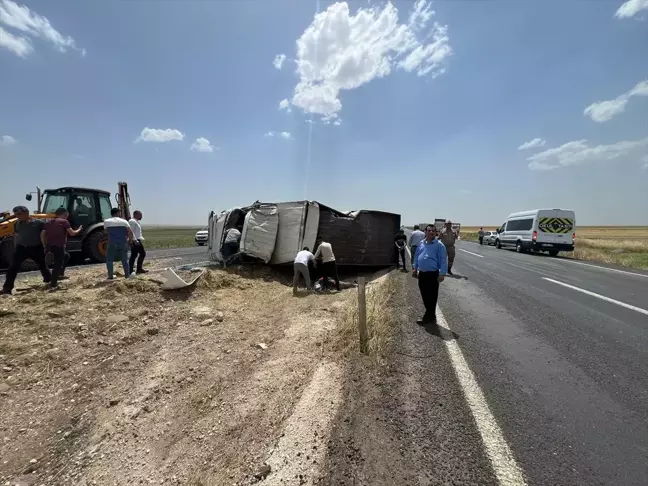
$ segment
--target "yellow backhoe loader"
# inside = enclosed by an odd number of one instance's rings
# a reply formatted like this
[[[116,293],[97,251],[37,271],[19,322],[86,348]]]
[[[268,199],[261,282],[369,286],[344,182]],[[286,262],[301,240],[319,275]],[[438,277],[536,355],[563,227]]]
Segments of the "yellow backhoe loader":
[[[83,224],[83,230],[78,236],[68,236],[67,250],[72,256],[82,260],[89,259],[98,263],[106,261],[107,236],[103,224],[104,220],[111,217],[111,193],[103,190],[74,187],[63,187],[56,189],[47,189],[43,192],[39,187],[35,193],[37,208],[32,217],[46,220],[54,217],[55,211],[61,207],[66,208],[69,212],[69,220],[73,229]],[[9,266],[14,247],[15,223],[17,219],[11,211],[0,212],[0,269],[5,269]],[[121,212],[121,216],[127,220],[131,218],[130,209],[130,199],[126,182],[118,182],[118,191],[115,197],[117,205]],[[34,263],[30,260],[26,260],[22,270],[29,270],[35,268]],[[32,192],[25,196],[28,201],[33,200]]]

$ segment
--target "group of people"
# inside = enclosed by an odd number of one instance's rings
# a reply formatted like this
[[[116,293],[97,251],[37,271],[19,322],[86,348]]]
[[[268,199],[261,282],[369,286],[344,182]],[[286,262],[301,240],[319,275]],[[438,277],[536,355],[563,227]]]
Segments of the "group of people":
[[[394,239],[398,254],[397,267],[407,269],[405,253],[407,249],[405,245],[409,243],[411,254],[412,277],[418,279],[418,284],[425,309],[425,315],[417,321],[420,325],[436,324],[436,309],[439,291],[439,284],[444,281],[446,275],[453,275],[452,268],[455,257],[455,245],[459,235],[452,227],[452,222],[448,219],[438,236],[436,226],[429,224],[423,232],[418,225],[414,226],[414,230],[408,241],[403,228],[398,233]],[[323,241],[319,236],[316,243],[317,251],[313,254],[307,246],[298,252],[294,261],[293,294],[296,294],[301,278],[305,282],[307,289],[311,290],[311,276],[317,265],[317,261],[321,256],[322,262],[318,272],[323,278],[325,286],[329,285],[329,277],[333,278],[338,292],[340,287],[335,258],[331,244]]]
[[[419,289],[425,309],[423,317],[416,322],[422,325],[436,324],[436,309],[439,291],[439,284],[444,281],[446,275],[453,275],[452,268],[455,258],[456,250],[455,245],[459,235],[452,229],[452,221],[446,220],[441,232],[437,236],[437,228],[431,224],[426,226],[424,233],[416,224],[409,240],[411,254],[412,276],[418,280]],[[406,238],[403,229],[395,237],[395,242],[399,255],[399,264],[402,259],[403,270],[406,270],[405,249]]]
[[[331,244],[323,240],[318,236],[316,243],[317,249],[314,255],[307,246],[297,253],[294,261],[293,294],[297,294],[300,277],[304,280],[306,287],[309,291],[314,289],[312,282],[318,278],[322,279],[323,288],[326,289],[330,288],[330,279],[332,279],[337,291],[341,290],[336,261],[334,253]]]
[[[25,260],[30,259],[37,265],[45,282],[50,290],[58,290],[60,281],[66,279],[65,269],[70,257],[67,251],[67,241],[69,236],[78,236],[83,230],[83,226],[73,229],[68,219],[69,215],[67,209],[60,207],[55,212],[55,217],[46,221],[32,217],[27,206],[17,206],[12,209],[17,220],[14,227],[14,249],[4,283],[0,294],[11,294],[14,288],[16,278]],[[106,251],[106,264],[109,280],[114,280],[114,260],[120,260],[124,270],[124,275],[128,277],[147,272],[142,266],[146,255],[140,222],[142,218],[142,211],[135,211],[129,222],[121,218],[119,209],[113,207],[110,217],[103,222],[108,239]],[[137,259],[137,272],[131,271]],[[52,271],[48,267],[48,260],[51,260]],[[130,248],[130,261],[127,255]]]

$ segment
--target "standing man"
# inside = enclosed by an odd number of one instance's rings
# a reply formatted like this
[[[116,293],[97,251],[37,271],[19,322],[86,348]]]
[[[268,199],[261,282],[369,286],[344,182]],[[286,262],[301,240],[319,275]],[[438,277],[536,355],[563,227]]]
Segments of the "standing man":
[[[293,293],[296,296],[300,275],[303,276],[307,290],[311,290],[310,274],[309,263],[314,260],[314,255],[310,251],[308,247],[304,247],[302,251],[298,252],[294,261]]]
[[[330,243],[322,241],[320,236],[317,239],[318,247],[314,256],[315,260],[319,257],[323,258],[320,272],[324,278],[324,284],[328,289],[329,283],[329,277],[333,278],[337,291],[341,290],[338,274],[336,260]]]
[[[132,231],[128,221],[120,217],[120,212],[118,208],[112,208],[111,213],[111,218],[104,220],[104,227],[108,235],[107,256],[106,264],[108,273],[108,280],[114,280],[114,261],[118,258],[121,262],[123,267],[125,278],[135,277],[135,273],[130,273],[128,258],[128,249],[133,237]]]
[[[23,206],[18,206],[13,208],[13,212],[18,221],[15,223],[14,250],[11,263],[6,275],[6,278],[0,294],[11,294],[14,287],[15,280],[22,264],[27,259],[32,259],[39,267],[45,283],[50,283],[51,279],[51,275],[46,265],[45,258],[45,251],[41,239],[41,234],[45,223],[41,220],[32,218],[27,207]]]
[[[436,324],[436,308],[439,290],[439,284],[443,281],[447,271],[447,258],[446,249],[443,243],[436,239],[436,229],[434,225],[428,225],[426,228],[426,237],[417,247],[413,265],[412,276],[418,279],[419,288],[425,309],[425,313],[422,319],[416,320],[419,325]]]
[[[483,227],[480,227],[480,229],[478,233],[479,243],[481,245],[483,244],[484,234]]]
[[[128,221],[133,235],[133,240],[131,246],[131,252],[129,264],[129,268],[132,272],[135,267],[135,261],[137,257],[137,268],[136,273],[139,274],[148,273],[148,271],[143,268],[143,263],[146,256],[146,252],[144,246],[144,238],[142,235],[142,230],[140,222],[142,218],[142,212],[136,209],[133,213],[133,217]]]
[[[73,230],[68,220],[69,212],[64,208],[60,207],[55,212],[55,218],[45,223],[41,236],[43,247],[47,249],[47,252],[52,253],[54,258],[51,280],[49,285],[50,289],[56,289],[58,286],[58,281],[64,277],[65,265],[69,256],[66,252],[67,236],[77,236],[83,229],[81,225],[77,230]]]
[[[456,253],[455,244],[457,238],[457,234],[452,228],[452,223],[450,219],[446,220],[444,228],[441,231],[439,238],[444,245],[446,249],[447,253],[448,265],[448,274],[453,276],[452,268]]]
[[[394,239],[398,254],[397,263],[397,271],[399,268],[399,263],[402,258],[403,270],[406,271],[405,246],[407,242],[407,238],[404,232],[404,229],[401,228],[397,234],[396,234]]]
[[[414,230],[410,237],[409,243],[411,252],[411,257],[412,263],[414,262],[415,252],[416,254],[416,249],[421,242],[425,239],[425,232],[421,231],[419,225],[415,225]]]

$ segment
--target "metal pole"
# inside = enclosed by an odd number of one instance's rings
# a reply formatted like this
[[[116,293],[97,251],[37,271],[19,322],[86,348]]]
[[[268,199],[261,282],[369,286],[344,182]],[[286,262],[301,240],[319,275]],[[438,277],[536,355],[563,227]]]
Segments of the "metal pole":
[[[358,319],[360,343],[360,348],[361,352],[366,354],[367,350],[367,344],[368,338],[367,334],[366,311],[366,284],[365,277],[359,277],[358,282],[358,302],[359,306],[358,315]]]

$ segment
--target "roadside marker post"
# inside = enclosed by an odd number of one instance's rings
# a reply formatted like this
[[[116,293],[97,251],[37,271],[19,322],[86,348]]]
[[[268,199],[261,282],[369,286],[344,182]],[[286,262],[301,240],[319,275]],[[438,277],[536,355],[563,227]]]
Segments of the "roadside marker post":
[[[368,339],[367,334],[366,311],[366,282],[365,277],[358,277],[358,306],[359,304],[358,315],[359,334],[360,342],[360,348],[361,352],[366,354],[367,350],[367,343]]]

